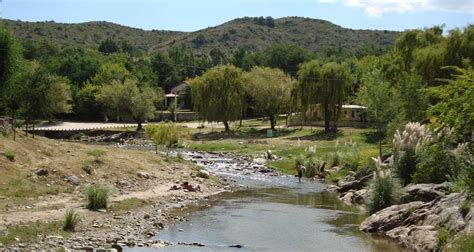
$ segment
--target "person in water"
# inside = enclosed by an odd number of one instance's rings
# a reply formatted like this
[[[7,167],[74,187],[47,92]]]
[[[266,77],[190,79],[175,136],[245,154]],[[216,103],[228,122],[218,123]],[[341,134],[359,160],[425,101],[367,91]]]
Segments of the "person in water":
[[[297,164],[296,169],[298,173],[298,181],[301,182],[301,179],[303,175],[303,173],[305,169],[306,168],[302,165],[304,164]]]

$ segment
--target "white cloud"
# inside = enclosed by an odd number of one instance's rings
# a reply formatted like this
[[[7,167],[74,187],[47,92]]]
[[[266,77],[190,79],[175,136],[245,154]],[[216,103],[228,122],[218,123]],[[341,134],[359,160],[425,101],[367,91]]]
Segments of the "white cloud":
[[[398,13],[403,13],[411,11],[436,10],[440,10],[457,11],[474,13],[474,0],[318,0],[319,2],[326,3],[332,3],[341,2],[347,6],[363,8],[367,15],[371,17],[377,17],[381,16],[385,13],[393,12]]]

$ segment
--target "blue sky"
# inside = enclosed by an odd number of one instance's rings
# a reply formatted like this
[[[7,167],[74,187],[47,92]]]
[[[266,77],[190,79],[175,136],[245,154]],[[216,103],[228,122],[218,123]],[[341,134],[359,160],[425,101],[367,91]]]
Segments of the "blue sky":
[[[403,30],[445,24],[447,28],[463,27],[469,24],[474,24],[474,0],[285,0],[147,0],[1,0],[1,18],[29,21],[38,21],[53,20],[57,22],[73,23],[91,21],[107,21],[144,29],[158,29],[188,31],[193,31],[220,24],[235,18],[246,16],[271,16],[275,18],[289,16],[298,16],[323,19],[348,28],[361,29]]]

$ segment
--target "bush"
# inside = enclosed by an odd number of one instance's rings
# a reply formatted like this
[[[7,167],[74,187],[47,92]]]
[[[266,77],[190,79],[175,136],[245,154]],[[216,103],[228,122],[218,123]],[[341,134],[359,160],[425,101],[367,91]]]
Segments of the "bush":
[[[86,163],[82,166],[82,170],[88,174],[88,175],[92,175],[94,173],[94,169],[92,165],[90,163]]]
[[[87,208],[90,210],[106,209],[107,207],[109,198],[112,192],[112,190],[109,186],[96,184],[94,184],[86,186],[85,190],[85,194],[88,201]]]
[[[329,165],[329,167],[333,167],[338,166],[340,165],[342,160],[341,159],[341,153],[340,153],[336,151],[330,154],[326,157],[327,162]]]
[[[463,234],[454,239],[450,247],[446,248],[445,251],[450,252],[469,251],[474,251],[474,234]]]
[[[436,227],[437,231],[437,237],[440,247],[444,247],[445,246],[447,242],[449,237],[449,233],[448,229],[444,226],[438,226]]]
[[[15,153],[11,151],[6,151],[4,154],[6,158],[10,160],[10,161],[14,161],[15,159]]]
[[[370,214],[374,213],[380,210],[395,204],[399,202],[400,196],[400,192],[401,190],[400,185],[397,179],[390,176],[378,176],[372,181],[371,188],[372,193],[371,195],[368,206]]]
[[[102,162],[101,158],[105,155],[105,151],[103,150],[98,149],[94,149],[89,151],[86,153],[94,158],[94,162],[97,162],[98,163]]]
[[[449,177],[457,177],[459,171],[459,167],[458,160],[455,156],[453,152],[445,149],[442,145],[437,143],[427,147],[423,150],[417,155],[417,160],[416,169],[413,175],[413,182],[418,183],[441,183],[447,181]]]
[[[74,230],[76,226],[79,222],[80,221],[80,217],[78,213],[73,209],[69,209],[66,213],[65,216],[65,220],[63,228],[63,230],[68,231],[74,231]]]

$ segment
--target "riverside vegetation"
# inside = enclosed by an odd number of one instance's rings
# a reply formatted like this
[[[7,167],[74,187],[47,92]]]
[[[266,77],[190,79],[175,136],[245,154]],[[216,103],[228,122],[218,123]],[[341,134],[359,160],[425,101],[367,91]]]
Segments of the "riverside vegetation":
[[[343,50],[312,52],[295,45],[276,44],[260,51],[234,48],[232,54],[214,50],[203,56],[195,55],[185,44],[164,51],[135,53],[126,45],[121,46],[110,38],[101,42],[98,48],[79,48],[69,45],[59,49],[46,43],[36,47],[24,40],[19,40],[7,29],[0,27],[1,62],[0,67],[0,114],[12,115],[12,124],[2,128],[0,147],[4,160],[0,165],[5,172],[0,181],[0,201],[3,205],[1,243],[14,248],[24,247],[38,249],[32,245],[24,245],[38,239],[43,242],[53,239],[49,234],[58,234],[71,246],[101,246],[119,241],[137,245],[136,237],[152,234],[169,217],[160,211],[167,208],[164,202],[194,200],[219,191],[224,187],[216,178],[205,179],[197,177],[198,169],[185,161],[140,151],[94,147],[75,143],[60,142],[16,134],[16,125],[35,126],[38,120],[65,117],[87,120],[100,119],[104,116],[136,121],[138,128],[160,108],[163,93],[187,78],[191,86],[184,96],[201,121],[222,122],[225,132],[216,132],[210,128],[193,129],[193,139],[182,143],[187,131],[174,124],[148,125],[145,132],[156,144],[205,151],[232,151],[282,172],[293,173],[295,162],[303,162],[309,167],[307,176],[319,175],[332,183],[327,189],[336,191],[344,202],[368,204],[371,214],[360,226],[362,231],[382,233],[411,249],[426,250],[473,249],[472,239],[474,172],[472,134],[474,130],[473,84],[474,44],[474,27],[470,25],[461,29],[449,30],[445,36],[441,26],[400,33],[393,45],[380,51],[367,50],[362,54],[347,53]],[[41,201],[55,202],[62,211],[84,205],[82,191],[85,184],[90,184],[89,207],[95,209],[107,207],[107,194],[95,189],[110,183],[117,187],[117,196],[113,196],[111,210],[120,201],[136,199],[133,203],[154,198],[156,203],[124,215],[81,210],[83,219],[75,230],[95,241],[85,241],[78,238],[77,233],[65,232],[55,218],[57,208],[35,214],[21,208],[42,207]],[[367,106],[366,113],[372,129],[355,129],[337,127],[345,103],[356,103]],[[194,181],[207,188],[203,194],[166,193],[175,180]],[[127,230],[135,235],[126,237],[116,230],[137,219],[150,219],[152,214],[154,220],[142,223],[142,229]],[[290,118],[304,124],[314,121],[324,121],[324,129],[307,126],[282,128]],[[251,115],[267,117],[265,124],[258,120],[243,120]],[[208,42],[200,35],[192,43],[198,47]],[[264,138],[267,127],[279,136],[274,138]],[[97,230],[113,230],[110,236],[97,235]],[[107,218],[111,226],[94,220],[101,217]],[[10,223],[13,219],[21,219],[29,224]],[[151,197],[148,190],[163,192]],[[267,93],[256,92],[260,84]],[[32,223],[38,220],[51,221],[46,223]],[[266,26],[272,23],[255,20]],[[285,25],[275,21],[274,27]],[[44,245],[54,248],[58,243]]]

